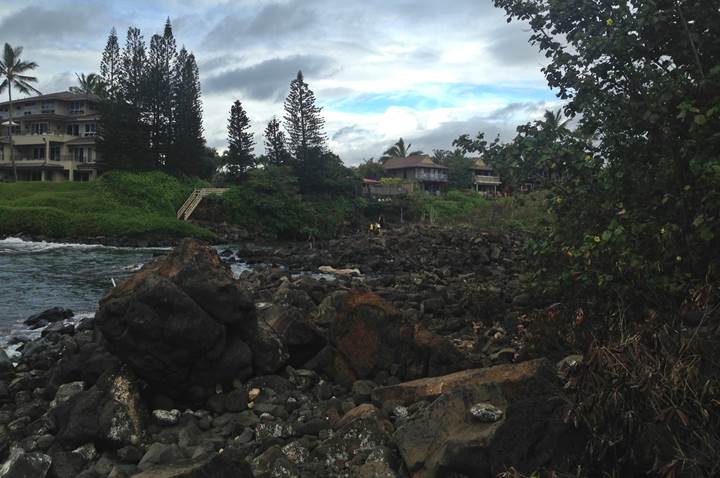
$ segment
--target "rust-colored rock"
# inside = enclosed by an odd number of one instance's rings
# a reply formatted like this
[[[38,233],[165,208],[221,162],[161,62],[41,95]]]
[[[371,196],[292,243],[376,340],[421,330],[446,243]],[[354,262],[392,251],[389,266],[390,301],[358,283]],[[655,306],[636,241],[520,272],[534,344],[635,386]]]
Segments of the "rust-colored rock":
[[[488,383],[495,383],[500,386],[505,397],[512,401],[533,393],[537,394],[547,390],[554,381],[554,374],[551,363],[545,359],[538,359],[516,364],[505,364],[487,368],[466,370],[442,376],[424,378],[390,386],[376,388],[372,393],[373,401],[380,402],[392,401],[405,404],[409,404],[422,400],[434,399],[446,392],[455,388],[470,387]]]
[[[462,369],[466,364],[464,358],[449,341],[433,334],[418,324],[407,322],[399,312],[374,293],[365,291],[350,291],[336,310],[330,330],[330,340],[336,351],[332,367],[328,372],[341,382],[348,384],[357,379],[374,377],[381,370],[387,371],[395,366],[398,375],[402,380],[446,373]]]

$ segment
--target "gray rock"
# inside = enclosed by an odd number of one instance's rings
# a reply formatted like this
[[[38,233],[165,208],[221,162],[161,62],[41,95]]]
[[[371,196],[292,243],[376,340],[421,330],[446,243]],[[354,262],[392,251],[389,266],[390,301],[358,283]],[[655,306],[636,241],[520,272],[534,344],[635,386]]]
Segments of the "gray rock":
[[[153,443],[148,449],[138,464],[138,468],[142,470],[146,470],[156,465],[165,465],[180,462],[187,458],[180,447],[176,445],[168,445],[161,443]]]
[[[50,404],[50,408],[54,408],[70,399],[72,397],[85,390],[85,382],[77,381],[63,384],[59,386],[54,398]]]
[[[481,422],[490,423],[499,421],[503,417],[504,413],[501,409],[489,403],[476,403],[470,407],[469,413],[477,420]]]
[[[14,367],[11,361],[8,356],[3,349],[0,348],[0,378],[9,377],[14,371]]]
[[[177,424],[179,420],[180,415],[180,411],[176,409],[168,410],[163,410],[159,409],[152,412],[153,417],[158,424],[162,426],[171,426]]]
[[[52,463],[51,457],[41,453],[27,453],[20,448],[12,448],[8,459],[0,468],[0,478],[45,478]]]

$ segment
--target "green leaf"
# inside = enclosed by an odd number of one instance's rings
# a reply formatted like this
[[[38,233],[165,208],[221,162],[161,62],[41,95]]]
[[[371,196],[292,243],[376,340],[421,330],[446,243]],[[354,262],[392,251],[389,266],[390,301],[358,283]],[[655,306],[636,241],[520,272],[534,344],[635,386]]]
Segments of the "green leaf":
[[[706,124],[706,119],[705,115],[699,114],[701,115],[696,115],[694,118],[694,120],[696,124],[701,126],[705,124]]]
[[[602,240],[606,242],[610,240],[612,236],[612,232],[608,230],[607,230],[603,232],[602,236]]]

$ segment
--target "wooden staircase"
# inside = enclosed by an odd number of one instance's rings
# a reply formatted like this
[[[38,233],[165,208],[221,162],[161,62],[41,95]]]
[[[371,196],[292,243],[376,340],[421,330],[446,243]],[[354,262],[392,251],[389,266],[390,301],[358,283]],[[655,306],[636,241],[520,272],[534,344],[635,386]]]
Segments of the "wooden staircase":
[[[203,188],[199,189],[195,189],[177,212],[177,218],[183,220],[187,221],[197,207],[205,197],[212,194],[216,194],[220,195],[224,193],[229,189],[226,188]]]

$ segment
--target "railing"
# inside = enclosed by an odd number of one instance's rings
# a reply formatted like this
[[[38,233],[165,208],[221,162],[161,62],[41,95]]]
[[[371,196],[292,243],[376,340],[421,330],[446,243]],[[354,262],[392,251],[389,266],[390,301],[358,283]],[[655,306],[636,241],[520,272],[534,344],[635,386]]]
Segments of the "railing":
[[[367,188],[371,196],[394,196],[406,194],[408,193],[408,190],[402,186],[394,185],[371,185]]]
[[[473,179],[474,184],[497,185],[501,184],[500,177],[496,176],[487,176],[475,175]]]
[[[191,215],[200,203],[204,197],[213,194],[224,194],[228,189],[226,188],[204,188],[200,189],[195,189],[190,195],[185,202],[177,212],[177,219],[188,220]]]
[[[448,180],[447,174],[436,174],[418,173],[414,179],[424,181],[447,182]]]
[[[74,161],[81,164],[94,164],[96,160],[90,160],[87,158],[76,158],[72,155],[61,155],[57,156],[51,156],[48,162],[70,161]],[[16,162],[29,161],[45,161],[45,157],[39,157],[17,156],[17,154],[14,158]],[[9,162],[10,160],[9,154],[4,158],[0,158],[0,162]]]

